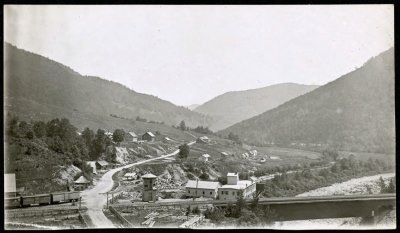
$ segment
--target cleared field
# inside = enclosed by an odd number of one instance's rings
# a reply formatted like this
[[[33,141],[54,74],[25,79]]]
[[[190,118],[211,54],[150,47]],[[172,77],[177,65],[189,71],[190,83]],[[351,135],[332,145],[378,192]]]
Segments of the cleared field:
[[[272,156],[278,156],[297,157],[306,157],[310,159],[318,159],[321,155],[320,153],[312,151],[309,151],[291,148],[271,147],[256,147],[257,150],[261,153],[266,154]]]
[[[355,156],[355,158],[359,160],[366,161],[370,159],[374,159],[372,160],[378,159],[386,161],[393,163],[395,163],[395,155],[391,154],[372,153],[362,152],[353,152],[343,151],[339,151],[339,155],[348,158],[351,154]]]

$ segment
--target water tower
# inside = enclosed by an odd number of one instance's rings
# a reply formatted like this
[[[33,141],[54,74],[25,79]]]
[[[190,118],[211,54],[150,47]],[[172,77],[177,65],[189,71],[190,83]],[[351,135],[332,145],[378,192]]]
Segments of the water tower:
[[[156,182],[157,176],[154,175],[149,173],[149,174],[144,175],[142,176],[143,182],[143,187],[142,200],[146,202],[153,201],[157,201],[157,193]]]

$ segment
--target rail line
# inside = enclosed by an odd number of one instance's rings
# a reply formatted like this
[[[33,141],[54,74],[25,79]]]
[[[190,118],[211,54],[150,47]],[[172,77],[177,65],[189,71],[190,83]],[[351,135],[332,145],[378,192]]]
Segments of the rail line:
[[[306,197],[296,197],[274,198],[260,198],[258,203],[266,205],[269,204],[286,204],[305,203],[328,202],[344,202],[376,200],[396,200],[396,194],[371,194],[369,195],[352,195],[330,196]],[[116,204],[111,205],[117,207],[140,207],[147,206],[151,207],[158,206],[170,206],[185,205],[183,206],[192,205],[202,205],[211,204],[217,206],[224,206],[230,204],[234,205],[237,201],[217,200],[210,200],[206,201],[190,201],[168,202],[149,203],[143,202],[136,203]],[[245,200],[248,204],[252,202],[252,200]]]

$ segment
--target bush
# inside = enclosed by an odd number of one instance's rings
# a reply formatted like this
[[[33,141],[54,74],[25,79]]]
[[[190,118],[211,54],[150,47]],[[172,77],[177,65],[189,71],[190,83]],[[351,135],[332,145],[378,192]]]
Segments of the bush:
[[[209,178],[209,174],[207,173],[203,173],[198,177],[203,180],[208,180]]]

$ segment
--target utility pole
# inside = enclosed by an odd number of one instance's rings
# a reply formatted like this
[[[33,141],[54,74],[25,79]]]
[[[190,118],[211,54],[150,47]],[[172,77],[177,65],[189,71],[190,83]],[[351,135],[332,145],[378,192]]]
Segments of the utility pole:
[[[194,201],[197,196],[198,184],[198,177],[196,180],[196,191],[194,199]]]
[[[108,191],[107,193],[107,210],[108,208]]]
[[[79,212],[81,209],[81,201],[82,197],[80,197],[79,200]]]

